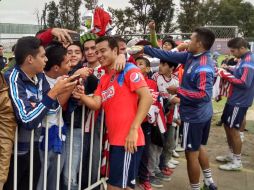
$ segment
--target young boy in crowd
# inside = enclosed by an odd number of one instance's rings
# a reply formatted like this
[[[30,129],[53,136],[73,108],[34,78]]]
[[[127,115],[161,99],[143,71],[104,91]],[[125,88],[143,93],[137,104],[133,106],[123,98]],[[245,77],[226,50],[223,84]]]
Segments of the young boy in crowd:
[[[178,77],[173,74],[174,70],[176,69],[178,65],[174,63],[161,60],[159,67],[159,72],[154,74],[153,78],[157,83],[157,85],[159,89],[160,96],[162,97],[163,101],[164,112],[166,116],[167,130],[164,136],[165,137],[164,142],[163,149],[161,157],[161,161],[160,166],[162,170],[164,173],[168,170],[173,169],[180,163],[172,158],[173,151],[175,147],[175,127],[172,126],[173,118],[175,103],[179,103],[181,101],[175,96],[170,95],[167,91],[168,86],[174,86],[179,87],[179,82]]]
[[[73,111],[74,113],[73,138],[72,157],[71,176],[69,180],[71,181],[71,190],[74,190],[78,188],[78,176],[81,160],[80,161],[81,156],[82,138],[82,122],[83,106],[78,104],[78,103],[74,98],[70,98],[66,106],[66,110],[64,112],[64,120],[67,126],[67,137],[66,142],[67,146],[66,147],[67,157],[64,165],[63,174],[63,189],[67,189],[68,187],[69,168],[70,152],[70,137],[71,119],[71,115]],[[85,65],[82,63],[83,57],[83,47],[80,42],[75,42],[67,47],[67,53],[70,60],[71,66],[72,64],[72,69],[69,74],[84,74],[84,72],[88,74],[92,74],[92,69],[87,67],[82,67]],[[86,78],[86,76],[80,76],[87,79],[83,83],[84,87],[87,94],[93,93],[97,86],[98,79],[95,76],[91,75]],[[87,153],[90,146],[90,134],[86,130],[84,134],[83,150],[87,150],[87,151],[83,151],[83,155],[82,166],[88,165],[89,161]],[[95,163],[97,163],[99,159],[99,156],[92,158],[96,160]],[[94,166],[96,164],[93,164],[93,170],[98,170],[98,165],[95,169]],[[81,179],[86,182],[87,180],[85,177]],[[92,179],[94,179],[96,175],[92,175]],[[88,171],[83,171],[82,176],[83,174]],[[97,138],[96,140],[98,143],[99,141]],[[96,177],[97,180],[97,174]]]
[[[146,117],[145,119],[141,125],[145,138],[145,146],[143,152],[143,153],[140,164],[139,171],[138,176],[139,174],[139,187],[144,190],[151,190],[150,176],[148,168],[148,161],[151,155],[149,151],[149,149],[151,142],[151,131],[152,127],[157,127],[152,123],[150,123]],[[157,85],[155,81],[148,78],[148,74],[150,71],[150,61],[145,57],[139,57],[134,61],[136,61],[137,67],[139,67],[141,72],[144,76],[148,86],[153,96],[154,101],[157,101],[158,93],[158,89]]]
[[[45,151],[46,150],[45,145],[45,141],[46,127],[48,127],[48,155],[47,160],[48,158],[47,167],[47,188],[45,189],[52,190],[56,189],[57,179],[57,162],[58,154],[61,154],[60,172],[62,171],[63,165],[66,155],[65,148],[65,144],[66,132],[60,109],[61,109],[60,105],[56,110],[52,110],[48,112],[46,116],[43,120],[42,125],[43,126],[40,141],[40,148],[39,150],[41,163],[41,167],[39,181],[37,186],[37,190],[43,190],[44,173]],[[62,76],[66,76],[70,70],[71,66],[70,64],[70,60],[67,55],[67,50],[60,42],[55,42],[51,44],[46,48],[46,56],[48,59],[44,69],[46,79],[49,84],[50,88],[53,88],[56,83],[58,78]],[[71,94],[71,90],[65,99],[63,103],[67,101]],[[61,127],[61,136],[59,136],[59,131]]]

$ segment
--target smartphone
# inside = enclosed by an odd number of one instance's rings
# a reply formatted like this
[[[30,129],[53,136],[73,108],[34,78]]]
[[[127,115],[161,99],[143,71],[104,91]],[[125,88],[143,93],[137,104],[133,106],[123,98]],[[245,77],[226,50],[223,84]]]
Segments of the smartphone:
[[[78,33],[70,33],[69,31],[68,35],[69,34],[73,42],[80,42],[80,34]]]

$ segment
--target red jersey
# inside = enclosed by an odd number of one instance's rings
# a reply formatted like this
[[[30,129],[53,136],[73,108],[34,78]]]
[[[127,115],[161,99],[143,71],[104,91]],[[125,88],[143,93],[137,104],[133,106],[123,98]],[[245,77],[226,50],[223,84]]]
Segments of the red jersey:
[[[134,65],[129,63],[125,65],[125,70],[120,73],[115,73],[115,71],[112,71],[103,75],[101,79],[95,92],[95,96],[100,96],[102,99],[102,106],[105,112],[105,116],[106,124],[108,130],[109,142],[112,145],[121,146],[125,146],[125,141],[137,112],[138,104],[138,96],[134,91],[142,87],[148,87],[143,76],[140,72],[140,69]],[[145,144],[144,135],[140,126],[138,130],[138,135],[137,146],[141,146]]]

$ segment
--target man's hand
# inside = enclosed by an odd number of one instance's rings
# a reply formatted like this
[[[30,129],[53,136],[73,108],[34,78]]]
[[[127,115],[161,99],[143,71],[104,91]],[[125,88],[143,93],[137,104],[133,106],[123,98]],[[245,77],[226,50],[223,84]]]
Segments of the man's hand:
[[[228,65],[224,64],[223,65],[222,63],[221,68],[226,69],[230,68],[229,67]]]
[[[61,93],[66,93],[68,91],[73,91],[73,90],[75,87],[78,81],[74,79],[77,78],[77,75],[74,75],[70,77],[66,76],[59,77],[56,84],[54,86],[48,93],[48,96],[53,99],[56,99],[58,95],[63,94]]]
[[[179,50],[177,51],[184,51],[188,49],[189,44],[187,43],[183,43],[179,44],[176,48]]]
[[[70,35],[68,34],[71,33],[78,33],[76,32],[71,30],[59,28],[53,28],[51,32],[53,36],[57,37],[58,41],[61,42],[65,44],[69,43],[73,43],[73,42]]]
[[[148,25],[150,32],[154,32],[155,30],[155,24],[154,20],[151,20]]]
[[[175,86],[169,86],[167,89],[168,93],[173,95],[176,94],[177,94],[177,87]]]
[[[133,153],[137,151],[137,147],[138,133],[138,126],[137,128],[133,127],[131,127],[128,135],[126,138],[125,147],[125,151],[128,152]]]
[[[126,63],[126,59],[124,54],[119,54],[115,62],[115,65],[114,69],[119,72],[120,71],[124,70]]]
[[[83,79],[85,79],[93,73],[93,69],[86,67],[84,67],[80,69],[75,72],[74,75],[81,75],[79,76]]]
[[[84,87],[83,85],[77,85],[74,90],[72,94],[74,98],[78,99],[79,101],[81,98],[81,96],[85,94]]]

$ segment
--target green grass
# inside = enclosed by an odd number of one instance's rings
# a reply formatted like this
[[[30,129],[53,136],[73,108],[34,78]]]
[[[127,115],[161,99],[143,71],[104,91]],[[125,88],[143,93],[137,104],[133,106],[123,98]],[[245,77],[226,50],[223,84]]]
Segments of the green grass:
[[[225,104],[227,100],[227,98],[223,97],[221,98],[223,99],[218,102],[213,101],[213,105],[214,113],[217,114],[221,113],[223,111]]]
[[[218,61],[218,65],[221,65],[221,62],[225,59],[225,55],[220,55],[217,60]]]
[[[13,55],[12,52],[4,52],[4,56],[8,58],[7,59],[11,57]]]

